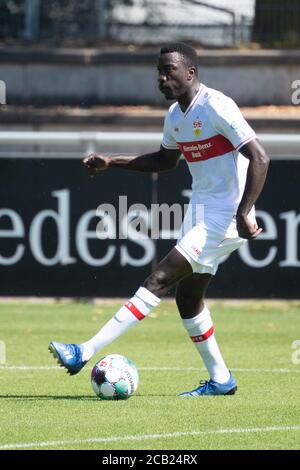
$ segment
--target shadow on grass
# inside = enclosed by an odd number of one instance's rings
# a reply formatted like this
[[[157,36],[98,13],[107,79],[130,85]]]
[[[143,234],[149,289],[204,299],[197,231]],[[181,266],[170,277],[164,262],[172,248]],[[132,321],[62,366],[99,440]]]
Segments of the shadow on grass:
[[[99,398],[87,395],[80,395],[76,396],[72,395],[57,395],[59,396],[51,395],[10,395],[0,395],[0,400],[21,400],[19,401],[26,400],[30,401],[39,400],[65,400],[82,401],[86,401],[109,402],[113,401],[116,402],[120,402],[129,401],[125,399],[102,400]],[[151,398],[149,397],[169,398],[171,397],[176,398],[176,395],[166,394],[135,394],[133,400],[131,399],[131,403],[134,399],[141,398]]]
[[[49,395],[0,395],[0,401],[1,399],[22,400],[72,400],[83,401],[81,400],[88,401],[100,401],[99,398],[91,396],[82,395],[74,396],[65,395],[61,396]]]

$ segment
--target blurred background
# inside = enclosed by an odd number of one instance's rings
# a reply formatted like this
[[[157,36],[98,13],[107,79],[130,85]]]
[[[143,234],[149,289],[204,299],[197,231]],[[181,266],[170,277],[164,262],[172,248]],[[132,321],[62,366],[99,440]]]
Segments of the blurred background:
[[[246,118],[256,131],[272,160],[268,181],[257,205],[259,223],[265,228],[260,238],[233,254],[228,262],[222,264],[209,293],[213,297],[299,298],[300,270],[299,232],[300,108],[300,3],[296,0],[208,0],[204,2],[196,0],[0,0],[0,296],[24,296],[85,297],[128,296],[141,283],[158,261],[176,242],[176,229],[173,240],[119,240],[97,240],[95,230],[100,217],[95,215],[98,204],[109,203],[118,208],[120,195],[127,195],[128,205],[139,202],[150,208],[151,203],[187,204],[190,193],[190,178],[183,160],[176,171],[157,176],[113,171],[89,180],[80,159],[92,151],[129,154],[155,150],[160,144],[164,116],[169,105],[158,92],[156,65],[159,49],[165,42],[183,40],[195,47],[199,57],[199,79],[209,87],[216,88],[235,99]],[[128,221],[119,219],[112,222],[116,230]]]
[[[242,45],[276,47],[298,47],[300,42],[299,31],[299,2],[295,0],[287,0],[283,2],[279,0],[208,0],[204,2],[197,0],[85,0],[80,1],[68,0],[1,0],[0,12],[1,16],[1,38],[6,44],[31,42],[58,45],[69,45],[80,44],[84,46],[101,45],[105,42],[109,43],[156,44],[168,40],[188,40],[207,47],[238,47]]]

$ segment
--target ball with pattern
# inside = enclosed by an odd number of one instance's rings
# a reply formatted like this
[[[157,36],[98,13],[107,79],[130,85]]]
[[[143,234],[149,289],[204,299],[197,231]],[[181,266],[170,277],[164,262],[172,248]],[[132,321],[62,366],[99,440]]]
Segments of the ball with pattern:
[[[106,400],[127,399],[136,391],[138,384],[139,378],[137,369],[133,362],[124,356],[116,354],[112,354],[101,358],[95,365],[92,370],[91,377],[91,381],[92,387],[96,395],[101,399]]]

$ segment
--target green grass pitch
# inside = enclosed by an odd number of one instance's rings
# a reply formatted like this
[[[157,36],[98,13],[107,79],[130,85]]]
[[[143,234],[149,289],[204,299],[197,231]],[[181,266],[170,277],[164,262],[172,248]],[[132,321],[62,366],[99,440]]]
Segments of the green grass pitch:
[[[6,363],[0,366],[0,449],[144,449],[167,450],[212,449],[300,449],[300,363],[300,355],[291,345],[300,338],[300,302],[273,303],[263,302],[232,303],[210,302],[217,338],[226,361],[238,381],[238,393],[234,396],[222,397],[178,398],[176,394],[196,387],[200,379],[207,379],[207,375],[195,349],[182,326],[174,302],[162,301],[161,306],[147,319],[100,352],[80,374],[70,378],[56,363],[47,351],[49,341],[82,342],[92,336],[116,311],[123,302],[115,301],[94,304],[65,303],[0,303],[0,340],[6,345]],[[124,354],[134,361],[140,372],[139,390],[129,399],[124,401],[101,401],[94,395],[90,383],[90,370],[96,360],[108,353]]]

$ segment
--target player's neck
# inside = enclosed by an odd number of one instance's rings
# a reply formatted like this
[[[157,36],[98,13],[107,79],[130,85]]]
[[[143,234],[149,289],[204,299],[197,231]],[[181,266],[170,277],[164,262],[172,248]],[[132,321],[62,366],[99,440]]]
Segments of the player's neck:
[[[182,112],[185,112],[194,98],[198,92],[201,84],[198,82],[197,82],[193,84],[187,92],[178,99],[178,103]]]

